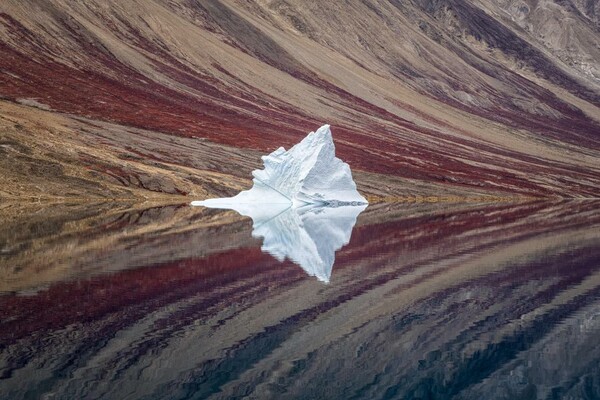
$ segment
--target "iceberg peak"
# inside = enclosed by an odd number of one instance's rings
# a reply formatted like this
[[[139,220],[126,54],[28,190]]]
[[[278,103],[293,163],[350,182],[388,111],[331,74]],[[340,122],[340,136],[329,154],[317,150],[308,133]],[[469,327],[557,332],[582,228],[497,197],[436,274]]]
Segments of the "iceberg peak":
[[[229,198],[194,201],[192,205],[219,207],[219,204],[223,205],[241,203],[276,204],[286,203],[292,205],[314,204],[323,205],[363,205],[368,204],[367,200],[358,193],[349,165],[335,156],[335,148],[329,124],[324,125],[315,132],[311,132],[299,143],[295,145],[287,151],[281,147],[262,158],[264,169],[253,171],[253,187],[247,191],[243,191],[236,196]]]

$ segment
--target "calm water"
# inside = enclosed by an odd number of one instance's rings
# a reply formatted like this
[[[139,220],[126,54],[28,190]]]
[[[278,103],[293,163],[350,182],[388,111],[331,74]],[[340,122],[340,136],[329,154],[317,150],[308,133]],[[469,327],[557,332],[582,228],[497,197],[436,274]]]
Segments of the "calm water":
[[[0,204],[0,399],[226,399],[243,397],[261,399],[600,399],[600,203],[580,202],[476,205],[416,204],[370,206],[359,215],[353,228],[352,218],[330,222],[335,217],[321,215],[318,220],[290,215],[269,227],[258,227],[234,212],[179,206],[145,208],[124,204],[55,205],[51,206]],[[350,243],[336,251],[348,234]]]

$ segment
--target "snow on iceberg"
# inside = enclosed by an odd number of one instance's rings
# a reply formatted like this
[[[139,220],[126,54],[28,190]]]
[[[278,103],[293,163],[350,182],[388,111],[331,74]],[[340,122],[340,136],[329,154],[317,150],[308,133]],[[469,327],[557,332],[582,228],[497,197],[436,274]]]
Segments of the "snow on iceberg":
[[[253,171],[253,187],[233,197],[191,202],[195,206],[232,209],[253,219],[253,236],[263,238],[262,249],[281,261],[287,258],[298,264],[309,274],[324,282],[329,282],[336,251],[349,242],[352,229],[358,216],[368,205],[367,200],[358,193],[348,165],[335,156],[335,149],[329,125],[324,125],[287,151],[283,147],[262,158],[265,169]]]
[[[333,204],[356,205],[367,204],[367,200],[357,192],[349,166],[341,160],[335,156],[335,149],[329,125],[324,125],[315,132],[309,133],[307,137],[287,151],[282,146],[270,154],[262,157],[265,169],[252,171],[254,185],[249,191],[243,191],[234,197],[192,202],[192,205],[215,206],[244,203],[281,204],[299,205],[306,204],[319,204],[324,205]]]

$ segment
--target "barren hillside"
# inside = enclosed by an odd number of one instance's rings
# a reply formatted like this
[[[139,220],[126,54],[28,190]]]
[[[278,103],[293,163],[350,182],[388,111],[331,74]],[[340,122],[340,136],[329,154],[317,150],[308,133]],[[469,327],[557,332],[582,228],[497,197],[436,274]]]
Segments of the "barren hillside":
[[[383,195],[471,195],[600,197],[600,33],[598,3],[579,1],[442,0],[313,2],[274,0],[240,1],[147,0],[67,1],[4,0],[0,7],[0,197],[154,197],[189,195],[204,197],[230,193],[249,184],[250,171],[260,164],[259,154],[296,143],[303,135],[325,123],[331,124],[339,156],[351,165],[363,193]]]

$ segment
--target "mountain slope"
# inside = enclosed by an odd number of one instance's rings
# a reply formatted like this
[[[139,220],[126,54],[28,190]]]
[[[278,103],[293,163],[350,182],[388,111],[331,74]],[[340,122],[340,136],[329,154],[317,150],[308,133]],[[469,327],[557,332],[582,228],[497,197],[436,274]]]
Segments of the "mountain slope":
[[[127,126],[185,138],[200,138],[230,151],[234,148],[249,156],[295,143],[323,123],[331,123],[338,155],[360,174],[377,174],[391,181],[376,191],[402,196],[407,188],[420,187],[424,193],[481,193],[511,195],[597,197],[600,193],[600,82],[597,75],[600,35],[594,8],[568,1],[558,3],[494,1],[362,1],[311,3],[296,1],[137,1],[76,2],[60,1],[5,1],[0,7],[0,93],[7,102],[0,102],[0,115],[7,117],[13,101],[91,120],[113,122],[128,134],[120,145],[136,151],[138,133]],[[183,177],[171,192],[210,196],[250,173],[248,162],[235,156],[220,157],[205,168],[207,174],[222,174],[222,189]],[[194,155],[155,148],[153,156],[167,158],[176,171],[194,167]],[[74,167],[96,172],[89,180],[101,183],[110,178],[94,158]],[[11,136],[13,143],[32,136],[40,144],[49,140],[42,125]],[[548,28],[548,21],[565,21],[564,31]],[[14,187],[11,195],[37,195]],[[159,185],[149,191],[165,192]],[[376,192],[370,187],[361,188],[368,193]],[[103,143],[85,144],[96,148]]]

